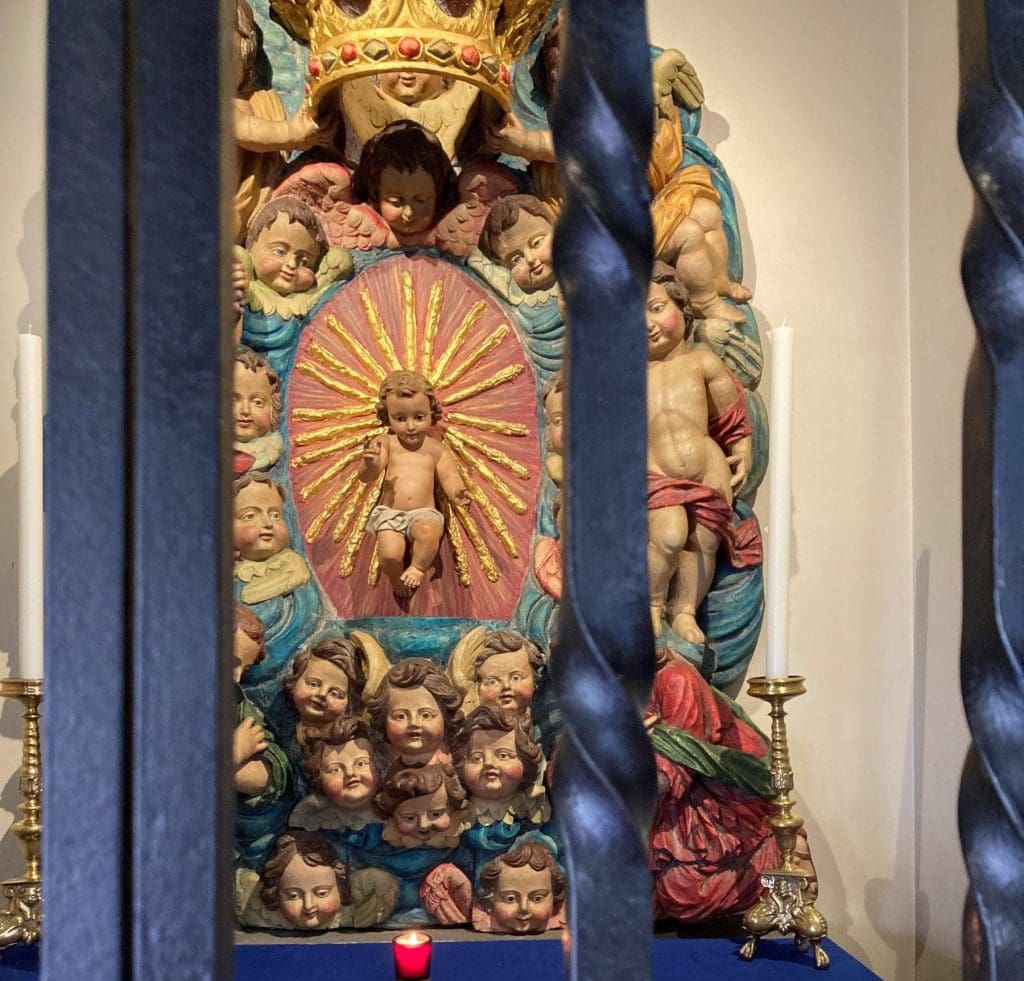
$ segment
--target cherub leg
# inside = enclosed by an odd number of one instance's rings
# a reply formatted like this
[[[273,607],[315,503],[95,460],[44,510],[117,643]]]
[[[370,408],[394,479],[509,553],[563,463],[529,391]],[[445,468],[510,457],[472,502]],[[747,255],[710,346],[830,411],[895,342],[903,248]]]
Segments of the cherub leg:
[[[438,552],[443,527],[435,521],[424,518],[414,522],[410,528],[410,536],[412,540],[412,554],[410,564],[401,575],[401,580],[410,592],[419,587]]]
[[[684,507],[669,507],[655,509],[648,512],[648,565],[651,618],[655,636],[660,636],[663,628],[662,621],[666,597],[670,581],[678,563],[689,534],[689,520]]]
[[[406,548],[406,539],[403,533],[390,530],[381,530],[377,536],[377,548],[382,573],[387,577],[395,594],[399,596],[407,596],[411,593],[408,587],[401,579],[404,564]]]
[[[697,623],[696,611],[708,592],[715,572],[719,537],[703,526],[696,523],[681,553],[669,603],[669,615],[672,628],[683,640],[702,645],[707,640]]]
[[[701,317],[722,319],[736,323],[745,321],[745,315],[724,301],[716,288],[715,275],[710,248],[703,228],[693,217],[688,216],[681,222],[670,238],[660,258],[675,256],[672,260],[680,279],[685,287],[697,312]]]
[[[716,289],[718,293],[740,303],[750,300],[752,296],[751,291],[741,283],[729,280],[728,272],[729,250],[720,206],[710,199],[697,197],[694,201],[690,215],[702,228],[708,245]]]

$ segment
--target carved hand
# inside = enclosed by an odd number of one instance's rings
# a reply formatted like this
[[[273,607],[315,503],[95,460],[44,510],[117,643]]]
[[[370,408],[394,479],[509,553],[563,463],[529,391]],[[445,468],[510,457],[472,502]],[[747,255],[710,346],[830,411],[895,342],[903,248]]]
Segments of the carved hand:
[[[236,727],[233,737],[233,762],[235,767],[241,766],[253,757],[267,748],[267,743],[263,727],[250,718],[244,718]]]

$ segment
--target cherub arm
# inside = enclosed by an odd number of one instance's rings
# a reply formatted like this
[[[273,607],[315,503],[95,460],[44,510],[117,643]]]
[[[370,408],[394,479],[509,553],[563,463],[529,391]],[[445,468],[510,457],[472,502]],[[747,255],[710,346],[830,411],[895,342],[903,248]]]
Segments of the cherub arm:
[[[742,387],[720,358],[711,351],[702,351],[701,355],[709,406],[709,434],[719,442],[725,452],[732,474],[731,485],[734,492],[739,492],[746,482],[752,462],[752,446],[750,425],[746,415],[746,405]],[[714,423],[722,417],[728,418],[729,422],[724,428]]]
[[[262,760],[255,759],[237,769],[235,773],[235,783],[236,791],[243,796],[249,798],[260,797],[266,790],[270,781],[270,772]]]
[[[484,140],[484,148],[492,153],[521,157],[529,161],[548,162],[553,163],[557,161],[550,130],[533,130],[525,128],[513,113],[508,113],[502,125],[493,125],[488,128]]]
[[[469,508],[471,500],[468,491],[459,472],[453,455],[447,447],[443,447],[436,468],[437,479],[446,496],[456,505],[463,508]]]
[[[260,153],[280,151],[305,150],[317,146],[329,146],[334,140],[338,123],[335,117],[320,122],[306,104],[293,116],[286,120],[263,119],[244,108],[245,100],[236,99],[234,109],[234,127],[236,143],[244,149]]]
[[[364,483],[370,483],[376,480],[387,467],[389,458],[388,440],[383,436],[379,436],[365,443],[361,462],[357,474],[359,480]]]

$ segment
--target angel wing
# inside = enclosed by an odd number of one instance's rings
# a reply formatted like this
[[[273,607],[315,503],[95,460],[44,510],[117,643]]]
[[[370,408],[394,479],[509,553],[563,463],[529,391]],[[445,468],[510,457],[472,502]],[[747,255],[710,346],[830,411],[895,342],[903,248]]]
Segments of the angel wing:
[[[464,201],[447,213],[434,229],[436,245],[441,251],[458,258],[465,258],[476,248],[489,208],[478,201]]]
[[[312,8],[317,0],[270,0],[270,5],[288,31],[301,40],[308,43],[310,39],[310,27],[313,17]]]
[[[363,697],[376,691],[391,666],[390,662],[384,650],[374,637],[365,631],[356,630],[349,633],[348,638],[354,645],[362,658],[366,682],[362,693]]]
[[[504,56],[509,62],[514,61],[521,57],[538,34],[554,4],[554,0],[504,0]]]
[[[675,112],[674,106],[679,105],[692,112],[701,108],[705,99],[703,87],[698,77],[696,70],[683,53],[675,49],[666,49],[652,62],[652,80],[654,91],[654,101],[660,115],[671,119]]]
[[[493,160],[482,159],[469,162],[458,176],[458,191],[460,202],[477,201],[490,207],[498,198],[518,192],[519,186],[513,173],[508,167]]]
[[[465,715],[478,705],[478,696],[476,691],[474,662],[483,645],[488,629],[482,625],[468,632],[454,647],[447,663],[446,670],[455,687],[463,693],[462,711]]]

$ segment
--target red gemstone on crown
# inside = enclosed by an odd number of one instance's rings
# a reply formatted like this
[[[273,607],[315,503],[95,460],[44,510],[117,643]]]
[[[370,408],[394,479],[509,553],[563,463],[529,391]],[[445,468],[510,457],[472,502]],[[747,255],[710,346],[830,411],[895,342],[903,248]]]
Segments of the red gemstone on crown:
[[[398,53],[404,58],[411,59],[419,56],[422,49],[422,44],[416,37],[407,36],[400,39],[397,46]]]
[[[311,58],[308,66],[309,74],[314,77],[319,77],[322,70],[320,61],[315,58]]]
[[[507,86],[510,85],[511,77],[509,69],[506,65],[502,65],[500,71],[500,77],[502,84]]]
[[[479,50],[474,45],[465,45],[461,48],[460,55],[460,59],[467,68],[476,68],[480,65],[481,59]]]
[[[341,59],[347,64],[349,64],[356,60],[358,56],[358,50],[357,45],[353,42],[349,41],[344,44],[341,49]]]

